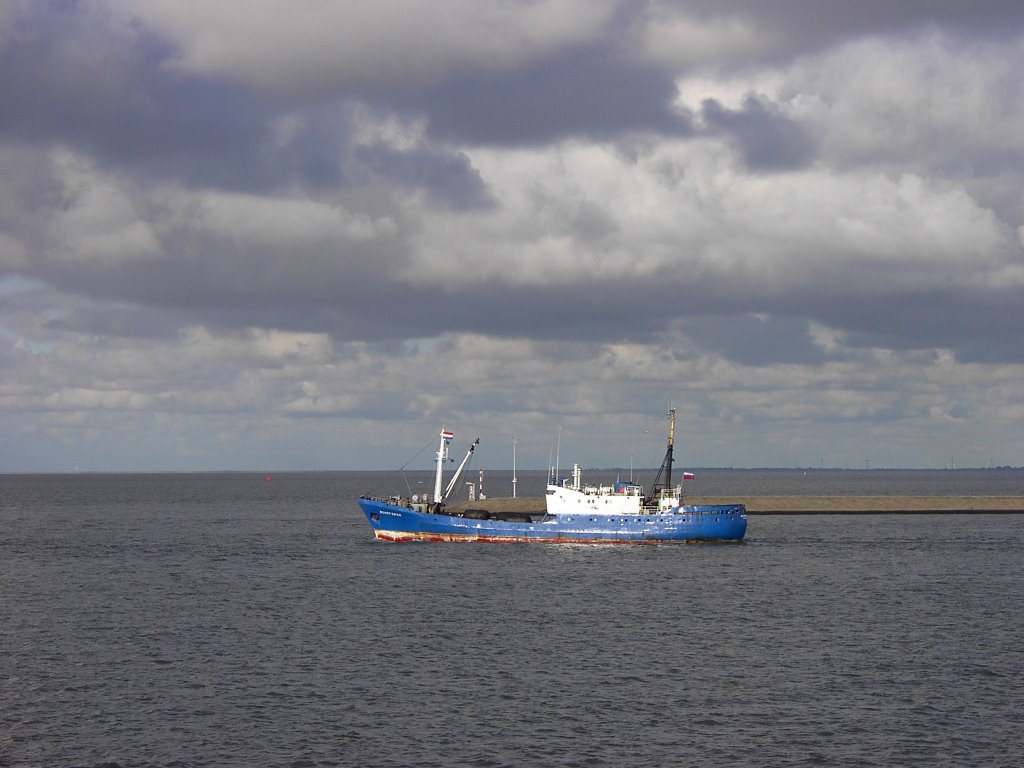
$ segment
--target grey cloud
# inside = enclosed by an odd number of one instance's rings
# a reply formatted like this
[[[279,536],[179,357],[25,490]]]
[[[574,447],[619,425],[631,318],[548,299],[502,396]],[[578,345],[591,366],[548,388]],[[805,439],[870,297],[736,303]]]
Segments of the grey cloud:
[[[755,367],[778,363],[808,365],[819,365],[829,358],[808,334],[809,322],[807,318],[781,315],[757,315],[745,314],[702,315],[683,319],[678,325],[699,348],[716,353],[742,364]]]
[[[713,62],[716,66],[744,68],[763,63],[779,64],[861,36],[907,36],[934,29],[942,29],[958,35],[1007,39],[1019,35],[1024,28],[1024,6],[1014,0],[999,0],[981,3],[966,3],[959,0],[865,0],[861,2],[842,0],[780,0],[768,3],[757,0],[669,0],[665,5],[679,13],[703,19],[738,18],[747,20],[767,45],[751,50],[739,50],[732,59]]]
[[[297,181],[315,188],[341,183],[340,150],[348,133],[344,111],[318,104],[305,110],[303,126],[284,147],[275,138],[272,124],[280,115],[279,108],[232,84],[168,73],[163,66],[173,52],[163,41],[138,26],[130,37],[99,13],[90,13],[76,6],[37,4],[18,25],[18,32],[0,47],[0,102],[16,107],[0,110],[0,135],[30,144],[59,143],[87,153],[106,165],[154,177],[173,178],[189,185],[256,191],[270,190]]]
[[[714,99],[706,99],[702,105],[702,117],[711,128],[722,131],[739,145],[745,165],[752,171],[771,171],[795,169],[805,166],[813,159],[813,143],[806,131],[799,123],[786,117],[761,98],[751,94],[745,98],[741,109],[729,110]]]
[[[233,147],[250,142],[259,129],[255,106],[238,92],[213,83],[170,79],[158,68],[165,51],[151,39],[126,40],[102,25],[102,21],[75,9],[53,10],[53,6],[39,3],[33,16],[19,24],[20,34],[12,36],[0,50],[0,66],[6,74],[0,84],[0,100],[18,107],[0,112],[0,132],[27,142],[61,142],[91,151],[102,157],[117,157],[126,162],[195,162],[214,158]]]
[[[70,292],[130,304],[132,308],[88,306],[53,320],[49,328],[123,336],[170,336],[174,328],[197,323],[230,331],[253,327],[329,333],[340,341],[355,339],[384,342],[467,331],[496,337],[599,342],[652,342],[676,321],[700,348],[749,366],[785,363],[816,365],[828,359],[807,334],[809,320],[849,333],[851,345],[904,349],[951,348],[963,361],[1024,362],[1024,350],[1018,330],[1024,322],[1024,295],[1010,288],[1002,291],[897,289],[884,284],[874,293],[865,274],[858,283],[801,283],[765,291],[761,272],[748,274],[721,272],[692,277],[684,267],[650,276],[581,277],[570,284],[522,285],[513,280],[469,281],[457,288],[430,283],[414,286],[399,276],[409,264],[402,235],[366,243],[310,244],[281,253],[269,248],[240,247],[223,236],[186,229],[164,233],[167,251],[157,259],[103,267],[61,262],[36,262],[31,274]]]
[[[88,302],[61,313],[46,321],[46,328],[56,332],[81,333],[126,339],[174,339],[181,326],[187,324],[188,316],[182,313],[171,312],[150,306],[129,305],[119,304],[113,305]]]
[[[64,191],[60,183],[52,175],[49,160],[44,151],[31,148],[5,146],[0,140],[0,234],[6,234],[26,243],[31,248],[38,243],[46,226],[49,213],[64,204]],[[0,265],[4,254],[0,250]]]
[[[438,138],[479,144],[518,145],[554,141],[572,136],[605,139],[633,131],[685,136],[692,132],[688,117],[671,106],[677,92],[670,72],[634,62],[612,48],[592,47],[567,50],[509,73],[461,73],[437,87],[423,90],[409,104],[429,116],[431,133]]]
[[[19,108],[0,113],[0,132],[27,141],[61,141],[86,150],[109,162],[142,167],[150,172],[176,175],[188,183],[243,189],[267,189],[293,179],[337,182],[342,174],[330,149],[344,137],[344,122],[325,130],[341,113],[320,106],[298,105],[319,122],[286,149],[275,146],[271,122],[290,106],[286,100],[265,100],[239,85],[170,71],[164,66],[176,53],[168,43],[141,25],[128,36],[103,15],[78,8],[40,5],[19,22],[21,33],[0,48],[0,68],[7,74],[0,84],[0,99]],[[527,144],[580,135],[604,139],[635,130],[677,135],[689,133],[688,119],[671,108],[676,91],[671,73],[623,55],[612,42],[568,49],[505,72],[455,72],[439,84],[411,91],[392,86],[375,91],[339,91],[336,102],[369,100],[385,109],[427,114],[431,133],[441,139],[486,144]]]
[[[966,287],[960,290],[940,289],[924,292],[906,292],[886,298],[843,299],[821,304],[811,310],[822,322],[850,331],[849,343],[854,346],[908,349],[950,348],[960,361],[971,363],[1024,363],[1024,340],[1018,329],[1024,326],[1024,291],[1019,286],[983,292]]]
[[[368,146],[355,149],[355,160],[366,169],[377,175],[405,186],[425,189],[431,193],[433,199],[456,210],[470,210],[488,207],[492,202],[483,180],[464,154],[424,150],[401,151],[382,145]]]
[[[1019,3],[1008,0],[980,3],[965,3],[960,0],[905,0],[895,3],[884,0],[867,0],[863,2],[851,3],[840,0],[785,0],[769,5],[753,2],[741,2],[749,12],[767,21],[772,18],[785,21],[795,39],[834,40],[853,35],[876,34],[890,34],[901,31],[913,31],[935,26],[967,32],[997,36],[1012,35],[1024,28],[1024,10]]]

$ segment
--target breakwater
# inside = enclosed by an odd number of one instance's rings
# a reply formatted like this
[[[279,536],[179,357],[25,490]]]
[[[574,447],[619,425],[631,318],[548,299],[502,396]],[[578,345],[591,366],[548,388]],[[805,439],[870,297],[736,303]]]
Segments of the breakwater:
[[[684,503],[693,505],[743,503],[749,514],[949,514],[974,513],[1024,514],[1024,496],[851,496],[845,495],[823,496],[782,495],[778,496],[716,497],[687,496]],[[544,497],[498,497],[457,504],[452,509],[471,507],[496,512],[523,512],[539,514],[545,510]]]

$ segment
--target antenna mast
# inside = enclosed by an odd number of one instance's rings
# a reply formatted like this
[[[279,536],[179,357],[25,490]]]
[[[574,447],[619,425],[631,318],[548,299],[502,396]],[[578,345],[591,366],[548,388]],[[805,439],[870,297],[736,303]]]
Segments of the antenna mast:
[[[519,441],[514,433],[512,438],[513,452],[513,475],[512,480],[513,498],[516,498],[517,494],[516,460],[516,447]]]

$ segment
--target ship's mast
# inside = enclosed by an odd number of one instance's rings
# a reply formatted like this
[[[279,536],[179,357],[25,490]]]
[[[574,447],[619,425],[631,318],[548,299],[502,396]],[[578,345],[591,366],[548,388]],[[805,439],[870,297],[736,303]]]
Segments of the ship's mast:
[[[442,491],[442,483],[443,465],[448,457],[448,445],[454,436],[453,432],[442,427],[440,435],[440,443],[436,458],[436,472],[433,499],[434,504],[443,500]]]
[[[442,428],[440,435],[440,441],[436,459],[436,472],[433,499],[435,505],[446,501],[457,483],[462,472],[480,441],[479,437],[471,444],[465,456],[447,486],[442,493],[443,464],[449,457],[448,447],[455,434],[450,430]]]
[[[675,408],[669,408],[669,426],[667,450],[664,462],[666,466],[666,472],[665,487],[671,489],[672,487],[672,479],[671,479],[673,460],[674,436],[676,421],[676,412]]]
[[[650,505],[656,500],[665,488],[671,489],[671,479],[673,459],[674,438],[676,418],[676,408],[670,408],[668,413],[669,417],[668,441],[666,453],[661,466],[657,474],[649,496],[644,501],[645,505]]]

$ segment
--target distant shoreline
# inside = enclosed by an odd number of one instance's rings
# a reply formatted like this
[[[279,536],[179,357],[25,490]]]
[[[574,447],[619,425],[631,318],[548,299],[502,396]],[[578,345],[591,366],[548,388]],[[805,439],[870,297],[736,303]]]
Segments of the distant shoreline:
[[[685,498],[684,503],[693,505],[743,503],[749,514],[782,515],[823,514],[1024,514],[1024,497],[1013,496],[804,496],[785,495],[781,496],[710,497],[691,496]],[[452,505],[453,509],[472,507],[494,512],[511,511],[542,513],[545,505],[543,497],[497,497]]]

